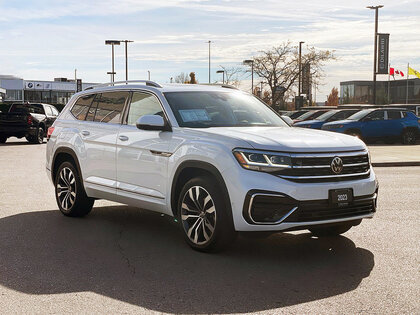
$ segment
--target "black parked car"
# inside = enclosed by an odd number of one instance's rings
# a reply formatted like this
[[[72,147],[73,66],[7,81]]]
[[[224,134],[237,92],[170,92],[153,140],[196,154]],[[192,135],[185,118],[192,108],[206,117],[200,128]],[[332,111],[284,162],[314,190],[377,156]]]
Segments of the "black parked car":
[[[8,137],[12,137],[12,136],[20,138],[24,137],[31,143],[41,144],[49,127],[52,125],[59,113],[57,109],[53,106],[48,104],[33,104],[28,103],[24,104],[12,104],[7,113],[0,113],[0,143],[5,143]]]

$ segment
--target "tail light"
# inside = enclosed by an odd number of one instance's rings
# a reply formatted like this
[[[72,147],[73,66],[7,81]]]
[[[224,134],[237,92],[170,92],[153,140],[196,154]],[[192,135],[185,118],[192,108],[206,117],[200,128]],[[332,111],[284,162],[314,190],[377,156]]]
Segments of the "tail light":
[[[54,127],[52,126],[48,128],[47,133],[47,141],[49,140],[54,130]]]
[[[31,115],[28,115],[27,120],[28,125],[32,125],[33,121],[33,119]]]

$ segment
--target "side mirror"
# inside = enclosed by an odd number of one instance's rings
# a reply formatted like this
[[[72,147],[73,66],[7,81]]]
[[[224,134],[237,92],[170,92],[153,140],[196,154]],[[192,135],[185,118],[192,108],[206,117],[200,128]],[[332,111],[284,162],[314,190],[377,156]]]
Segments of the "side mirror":
[[[281,118],[290,126],[294,125],[293,124],[293,120],[288,116],[282,115]]]
[[[167,131],[169,130],[168,126],[165,122],[164,118],[162,116],[156,115],[145,115],[141,117],[136,121],[136,126],[138,129],[145,130],[154,130]]]

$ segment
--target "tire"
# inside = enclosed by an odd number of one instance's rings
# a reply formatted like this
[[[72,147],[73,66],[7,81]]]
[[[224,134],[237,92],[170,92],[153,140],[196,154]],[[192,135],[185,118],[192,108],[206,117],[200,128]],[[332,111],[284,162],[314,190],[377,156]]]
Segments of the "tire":
[[[402,143],[406,145],[412,145],[416,143],[417,137],[415,136],[417,136],[415,131],[410,129],[408,129],[404,131],[402,135]]]
[[[236,236],[236,232],[234,230],[230,203],[217,182],[212,178],[208,176],[200,176],[189,180],[183,187],[179,196],[177,211],[184,235],[186,241],[193,249],[204,252],[216,252],[224,249],[233,242]]]
[[[3,135],[0,135],[0,143],[5,143],[6,142],[8,137]]]
[[[342,223],[340,224],[330,225],[322,227],[323,226],[317,227],[313,227],[309,229],[314,236],[321,237],[330,237],[337,236],[346,232],[352,228],[355,224],[353,223]]]
[[[63,162],[59,167],[56,174],[54,183],[55,189],[55,193],[57,204],[60,210],[65,216],[76,217],[81,217],[87,215],[92,209],[94,203],[94,199],[87,196],[85,191],[79,174],[73,164],[69,162]]]
[[[39,127],[35,136],[32,136],[26,137],[27,141],[34,144],[41,144],[43,143],[44,135],[45,133],[43,128],[41,127]]]

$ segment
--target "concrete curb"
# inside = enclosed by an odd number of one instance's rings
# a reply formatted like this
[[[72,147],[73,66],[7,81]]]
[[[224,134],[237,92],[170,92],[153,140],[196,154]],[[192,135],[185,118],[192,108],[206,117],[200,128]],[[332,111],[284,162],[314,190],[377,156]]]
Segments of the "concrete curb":
[[[394,162],[373,162],[372,165],[374,167],[399,167],[416,166],[420,166],[420,161],[398,161]]]

